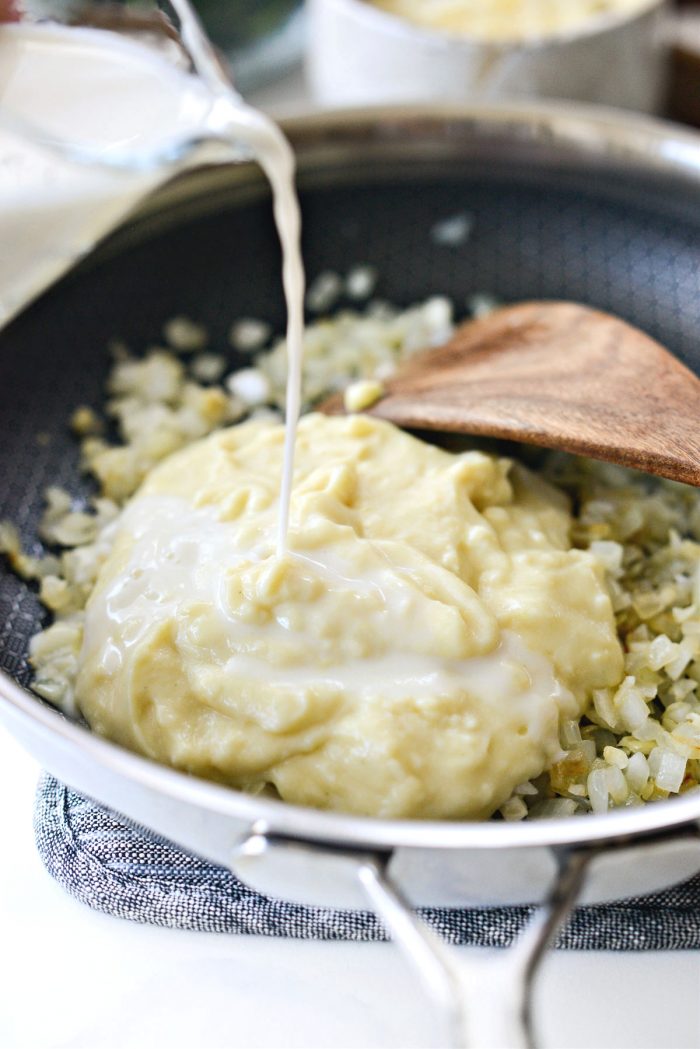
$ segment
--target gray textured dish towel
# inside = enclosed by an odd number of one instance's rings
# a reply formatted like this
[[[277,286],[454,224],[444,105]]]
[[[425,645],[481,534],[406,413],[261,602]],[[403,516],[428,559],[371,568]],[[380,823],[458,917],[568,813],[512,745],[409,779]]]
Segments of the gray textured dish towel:
[[[225,869],[197,858],[63,786],[50,776],[43,776],[38,788],[35,811],[36,842],[47,871],[73,896],[94,909],[139,922],[191,930],[328,940],[374,941],[386,938],[378,921],[371,913],[305,907],[255,894]],[[700,949],[700,875],[685,883],[656,895],[610,905],[578,909],[561,935],[557,947],[573,949],[645,950]],[[449,942],[462,945],[507,946],[522,929],[531,912],[527,907],[483,909],[425,909],[421,915]]]

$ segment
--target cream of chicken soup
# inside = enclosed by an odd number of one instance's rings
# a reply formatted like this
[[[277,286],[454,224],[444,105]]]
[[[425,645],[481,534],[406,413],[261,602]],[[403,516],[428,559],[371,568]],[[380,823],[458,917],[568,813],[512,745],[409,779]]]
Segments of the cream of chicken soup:
[[[115,524],[110,551],[88,603],[76,695],[81,710],[96,731],[160,761],[255,792],[270,785],[287,801],[360,814],[397,817],[488,817],[519,784],[539,775],[560,757],[559,721],[579,717],[595,689],[616,685],[622,677],[623,656],[601,567],[589,553],[570,549],[570,513],[565,497],[518,465],[475,451],[454,455],[369,417],[329,418],[312,413],[299,424],[287,550],[277,553],[277,529],[285,428],[260,420],[224,430],[177,453],[155,468]]]

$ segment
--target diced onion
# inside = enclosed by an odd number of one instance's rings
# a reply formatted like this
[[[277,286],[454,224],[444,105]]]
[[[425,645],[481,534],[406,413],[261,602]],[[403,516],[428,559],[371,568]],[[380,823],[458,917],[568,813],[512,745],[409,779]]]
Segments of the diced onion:
[[[634,732],[647,720],[649,713],[648,706],[640,692],[632,686],[634,679],[626,678],[615,697],[615,704],[625,728],[629,731]]]
[[[580,744],[582,740],[579,722],[572,720],[564,720],[561,725],[560,736],[562,746],[566,748],[570,748]]]
[[[649,768],[658,788],[676,794],[680,789],[685,775],[687,760],[682,756],[662,747],[656,747],[652,752],[649,758]]]
[[[609,803],[609,793],[607,775],[607,769],[598,769],[591,772],[588,777],[587,783],[589,799],[593,813],[602,813],[608,811]]]
[[[628,766],[629,759],[623,750],[612,746],[606,746],[603,751],[603,758],[608,764],[614,766],[619,769],[624,769]]]
[[[641,752],[637,752],[630,757],[625,773],[629,786],[634,792],[639,793],[645,786],[649,778],[649,766],[645,755]]]
[[[524,819],[528,813],[527,807],[524,801],[519,797],[511,797],[499,810],[505,821],[518,821]]]
[[[629,791],[627,783],[621,770],[617,767],[613,766],[609,766],[605,771],[608,791],[613,801],[618,805],[623,804],[627,798]]]

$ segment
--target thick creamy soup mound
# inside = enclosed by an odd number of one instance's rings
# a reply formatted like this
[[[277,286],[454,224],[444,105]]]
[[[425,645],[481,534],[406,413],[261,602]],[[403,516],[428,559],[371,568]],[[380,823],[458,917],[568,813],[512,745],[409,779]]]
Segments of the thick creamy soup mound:
[[[591,554],[570,548],[570,512],[564,496],[518,465],[474,451],[454,455],[368,417],[330,418],[309,414],[300,422],[287,554],[275,553],[284,428],[261,420],[223,430],[179,452],[155,468],[114,525],[112,547],[88,604],[76,694],[80,708],[96,731],[162,762],[254,792],[271,785],[286,801],[362,814],[398,817],[482,818],[494,813],[518,785],[540,774],[560,757],[559,720],[579,717],[594,690],[620,683],[624,661],[601,568]]]

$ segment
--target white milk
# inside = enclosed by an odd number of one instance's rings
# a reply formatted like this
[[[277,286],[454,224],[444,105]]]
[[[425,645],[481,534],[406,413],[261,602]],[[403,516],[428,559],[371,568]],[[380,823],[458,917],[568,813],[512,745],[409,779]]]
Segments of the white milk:
[[[232,696],[241,680],[273,684],[275,688],[298,689],[301,694],[318,687],[335,687],[351,701],[382,702],[409,696],[419,703],[437,695],[459,695],[466,681],[487,724],[499,724],[503,746],[516,746],[521,754],[531,748],[534,754],[546,741],[552,762],[561,755],[553,710],[577,716],[576,701],[557,679],[549,659],[530,649],[518,635],[504,629],[499,645],[491,653],[463,660],[407,650],[407,639],[417,623],[411,585],[407,586],[401,567],[389,561],[369,574],[344,561],[332,547],[315,550],[313,557],[294,554],[310,578],[321,578],[329,589],[374,595],[391,643],[387,653],[369,658],[364,655],[327,665],[311,658],[311,665],[279,664],[255,652],[261,642],[269,653],[289,638],[289,629],[276,617],[248,622],[233,611],[225,570],[269,558],[269,545],[265,528],[253,548],[245,522],[219,519],[218,506],[191,507],[186,499],[169,495],[143,495],[131,503],[103,537],[108,545],[118,529],[134,538],[127,562],[117,576],[91,599],[86,617],[83,656],[89,652],[106,675],[129,667],[155,626],[171,622],[184,629],[192,617],[192,608],[206,608],[220,627],[220,636],[228,638],[229,650],[218,672],[231,681]],[[296,640],[299,652],[314,653],[319,640],[313,629],[298,628]],[[521,724],[530,725],[530,737],[524,741],[517,732]]]
[[[196,148],[176,163],[159,160],[174,145],[193,137],[216,133],[218,159],[240,159],[242,146],[256,157],[271,183],[283,256],[283,276],[288,312],[289,369],[286,446],[280,504],[278,551],[285,552],[296,430],[300,401],[304,279],[300,250],[300,216],[294,185],[294,157],[283,135],[269,119],[247,106],[231,92],[209,92],[202,82],[147,48],[105,31],[38,25],[15,25],[0,27],[0,245],[12,247],[0,252],[0,327],[86,253],[149,192],[183,166],[196,164],[203,156]],[[119,170],[98,164],[79,164],[31,141],[25,131],[32,125],[45,138],[78,146],[97,159],[120,164]]]
[[[14,24],[0,28],[0,243],[12,247],[0,253],[0,326],[87,252],[152,189],[171,175],[170,167],[128,172],[71,163],[9,128],[14,120],[26,120],[58,140],[79,141],[104,158],[118,151],[152,151],[174,137],[186,135],[204,120],[210,105],[198,82],[139,46],[102,31]]]
[[[226,113],[225,121],[228,128],[228,116],[233,140],[246,142],[269,180],[273,195],[275,219],[283,254],[283,281],[287,310],[287,367],[285,447],[280,492],[277,544],[277,552],[280,557],[286,552],[297,427],[301,405],[305,278],[301,253],[301,217],[295,185],[295,162],[292,150],[281,131],[257,110],[247,107]]]

